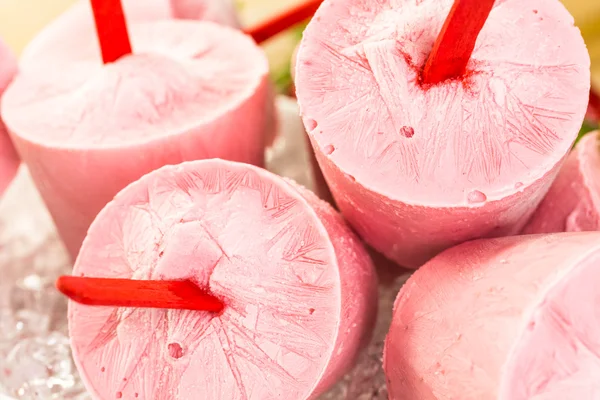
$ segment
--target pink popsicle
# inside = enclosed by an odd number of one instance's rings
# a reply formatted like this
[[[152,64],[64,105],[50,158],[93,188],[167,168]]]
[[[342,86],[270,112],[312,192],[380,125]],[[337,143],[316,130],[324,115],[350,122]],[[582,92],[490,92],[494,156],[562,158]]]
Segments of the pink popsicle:
[[[584,231],[595,231],[600,230],[600,131],[595,131],[584,136],[568,157],[559,174],[546,196],[524,229],[523,233],[542,233]]]
[[[2,118],[0,118],[0,194],[1,196],[16,174],[20,162],[17,154],[4,125]],[[16,59],[6,44],[0,39],[0,98],[17,72],[17,64]]]
[[[590,400],[600,398],[600,364],[597,359],[600,352],[600,314],[597,307],[600,302],[600,232],[580,232],[480,240],[460,245],[439,255],[416,272],[401,291],[395,303],[393,319],[384,349],[384,366],[391,400]]]
[[[210,21],[238,28],[240,27],[235,8],[231,0],[122,0],[123,8],[128,22],[140,22],[175,18],[180,19],[194,19]],[[69,55],[74,51],[70,48],[73,35],[92,36],[95,32],[93,15],[90,0],[79,0],[46,27],[34,38],[21,55],[21,64],[28,63],[38,63],[48,58],[52,59],[63,53]]]
[[[220,160],[205,160],[164,167],[143,177],[120,192],[100,213],[90,228],[74,267],[73,275],[86,277],[177,280],[189,279],[225,303],[225,308],[219,315],[196,311],[92,307],[69,302],[69,328],[75,361],[87,387],[95,399],[262,400],[287,399],[313,399],[336,381],[351,365],[358,351],[369,337],[376,313],[377,283],[372,264],[360,242],[331,207],[306,189],[257,167]]]
[[[481,32],[464,76],[434,85],[421,85],[421,72],[453,2],[449,0],[402,0],[390,1],[350,0],[325,0],[306,30],[299,50],[296,71],[297,95],[304,121],[318,160],[340,210],[362,237],[371,245],[402,266],[416,268],[442,250],[468,239],[509,235],[519,232],[550,186],[577,135],[586,111],[590,81],[590,59],[579,30],[573,26],[573,19],[558,0],[498,0]]]
[[[221,158],[263,165],[266,138],[275,128],[274,105],[268,81],[268,63],[264,54],[249,37],[234,29],[209,22],[167,20],[132,24],[129,29],[134,53],[103,66],[95,35],[72,35],[69,40],[69,50],[41,63],[25,63],[17,77],[7,91],[1,108],[5,121],[20,154],[26,163],[54,219],[71,255],[75,258],[90,223],[103,206],[120,190],[143,175],[164,165],[205,158]]]

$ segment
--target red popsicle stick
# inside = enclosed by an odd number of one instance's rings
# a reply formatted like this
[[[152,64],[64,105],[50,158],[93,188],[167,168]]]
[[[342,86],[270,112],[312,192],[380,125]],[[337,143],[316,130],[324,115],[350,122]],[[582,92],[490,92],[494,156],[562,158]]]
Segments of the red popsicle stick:
[[[120,0],[90,0],[92,6],[96,27],[97,34],[100,45],[104,64],[113,62],[125,55],[130,54],[132,51],[125,18],[121,2]]]
[[[590,95],[588,111],[588,116],[595,121],[596,121],[600,122],[600,96],[595,92],[593,88],[592,88],[590,92]]]
[[[56,283],[57,289],[72,300],[85,305],[143,308],[174,309],[196,310],[201,311],[217,312],[223,311],[224,305],[220,300],[206,292],[190,281],[167,281],[116,279],[66,276],[61,276]]]
[[[253,37],[255,41],[259,44],[294,25],[304,21],[312,17],[319,7],[323,0],[306,0],[306,1],[293,7],[286,11],[245,30],[245,33]]]
[[[466,67],[474,49],[477,38],[487,19],[494,5],[494,0],[456,0],[445,22],[426,63],[422,76],[422,83],[427,84],[435,84],[449,79],[463,76],[466,71]]]

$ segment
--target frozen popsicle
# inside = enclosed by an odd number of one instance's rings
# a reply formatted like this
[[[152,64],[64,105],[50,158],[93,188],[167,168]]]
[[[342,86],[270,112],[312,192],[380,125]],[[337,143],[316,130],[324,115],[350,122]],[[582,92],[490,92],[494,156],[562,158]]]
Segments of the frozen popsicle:
[[[93,399],[263,400],[315,398],[335,382],[347,370],[371,333],[376,313],[377,284],[373,266],[360,241],[329,205],[302,187],[257,167],[220,160],[202,160],[164,167],[125,187],[100,213],[91,226],[75,265],[72,277],[61,278],[57,285],[61,291],[87,305],[69,303],[69,329],[75,362]],[[210,312],[181,301],[180,297],[191,297]],[[183,309],[160,309],[157,298]],[[121,286],[112,279],[132,279]],[[109,307],[113,303],[129,308]]]
[[[558,0],[455,0],[399,0],[393,1],[325,0],[307,27],[298,54],[296,70],[296,91],[303,119],[325,177],[344,216],[368,243],[402,266],[416,268],[445,248],[473,238],[517,234],[548,190],[579,131],[586,111],[590,84],[590,60],[582,38],[569,13]]]
[[[582,138],[568,157],[559,174],[546,196],[524,229],[523,233],[542,233],[584,231],[595,231],[600,230],[600,130],[589,133]]]
[[[169,19],[186,19],[210,21],[234,27],[240,26],[232,0],[123,0],[123,9],[129,23]],[[79,0],[41,31],[28,45],[21,56],[21,64],[32,62],[37,64],[43,60],[59,57],[64,53],[70,56],[73,51],[70,47],[73,35],[92,36],[95,31],[93,12],[90,0]]]
[[[122,13],[101,8],[96,17],[99,35],[72,35],[68,42],[69,51],[55,55],[41,63],[25,63],[7,91],[2,104],[2,112],[8,129],[22,158],[26,162],[48,208],[71,255],[75,257],[90,223],[103,206],[120,190],[143,175],[164,165],[205,158],[221,158],[262,165],[266,140],[275,128],[274,104],[268,80],[268,64],[263,52],[252,39],[235,29],[208,22],[172,20],[135,23],[126,28]],[[127,54],[131,48],[127,33],[129,29],[134,54]],[[97,45],[98,41],[102,44],[100,53]]]
[[[600,393],[600,364],[597,359],[600,352],[600,315],[597,308],[600,303],[600,232],[579,232],[476,240],[458,246],[440,254],[416,272],[402,289],[395,303],[392,324],[385,343],[384,364],[391,400],[571,400],[596,399]]]
[[[5,126],[0,116],[0,197],[15,176],[20,162],[18,156],[6,130]],[[17,64],[16,59],[6,44],[0,39],[0,98],[17,72]]]

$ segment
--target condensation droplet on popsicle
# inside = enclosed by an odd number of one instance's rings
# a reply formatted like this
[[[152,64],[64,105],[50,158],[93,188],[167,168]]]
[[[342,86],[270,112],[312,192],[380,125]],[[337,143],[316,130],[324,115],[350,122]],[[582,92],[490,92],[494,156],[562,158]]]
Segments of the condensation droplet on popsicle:
[[[414,128],[407,126],[403,126],[400,130],[400,134],[405,137],[408,138],[412,138],[414,135]]]
[[[168,346],[168,352],[170,357],[174,359],[178,359],[182,357],[183,355],[183,351],[182,346],[178,343],[169,343]]]
[[[309,118],[305,119],[305,125],[308,131],[312,131],[316,129],[318,125],[317,121],[313,119]]]
[[[332,145],[326,145],[324,149],[324,153],[327,155],[331,155],[335,150],[335,147]]]
[[[468,202],[473,204],[476,203],[482,203],[486,201],[487,200],[487,196],[482,192],[477,190],[473,190],[475,191],[470,192],[468,196]]]

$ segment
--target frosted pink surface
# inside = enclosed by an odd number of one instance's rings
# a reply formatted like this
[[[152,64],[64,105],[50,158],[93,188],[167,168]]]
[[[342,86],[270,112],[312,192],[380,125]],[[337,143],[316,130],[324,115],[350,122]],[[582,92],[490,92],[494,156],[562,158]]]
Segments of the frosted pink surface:
[[[15,149],[9,137],[2,119],[0,117],[0,196],[15,177],[20,161]],[[0,39],[0,98],[17,72],[17,64],[16,59],[6,44]]]
[[[52,215],[72,257],[76,256],[89,225],[100,210],[119,190],[143,175],[164,165],[205,158],[221,158],[263,165],[265,142],[275,128],[274,105],[268,82],[268,63],[264,54],[251,38],[234,29],[207,22],[170,21],[131,24],[130,29],[134,52],[111,64],[103,65],[93,36],[72,35],[70,42],[70,51],[42,64],[24,64],[19,74],[7,91],[1,108],[5,121],[19,152],[26,163]]]
[[[181,19],[194,19],[210,21],[234,27],[240,27],[235,8],[231,0],[123,0],[122,3],[127,22],[138,22],[176,18]],[[40,34],[34,38],[21,55],[21,63],[38,63],[43,59],[56,57],[56,52],[71,54],[70,46],[73,35],[91,36],[96,32],[90,0],[80,0],[62,14],[42,30]]]
[[[304,122],[321,166],[341,211],[363,238],[387,256],[402,265],[416,268],[440,251],[453,245],[477,237],[510,235],[519,232],[549,187],[577,135],[586,111],[590,82],[590,59],[579,31],[573,24],[573,19],[558,0],[498,0],[479,37],[465,78],[424,88],[419,82],[419,74],[452,4],[452,0],[325,0],[306,30],[299,50],[296,71],[297,95]]]
[[[600,395],[600,342],[598,338],[600,319],[596,306],[600,300],[597,288],[600,283],[600,232],[564,233],[545,236],[535,235],[494,239],[484,239],[460,245],[437,256],[413,275],[402,289],[395,303],[392,324],[386,340],[384,363],[391,400],[539,400],[592,399]]]
[[[300,399],[315,398],[345,373],[369,338],[376,314],[377,285],[373,266],[364,248],[331,207],[306,190],[256,167],[217,160],[207,160],[166,167],[147,175],[118,194],[100,214],[91,227],[73,271],[75,275],[140,279],[191,279],[223,300],[227,306],[221,315],[177,310],[119,309],[104,307],[93,308],[71,303],[69,313],[70,332],[75,360],[89,391],[98,399],[124,398],[161,399]]]
[[[585,135],[569,155],[558,176],[544,199],[524,229],[523,233],[543,233],[577,231],[595,231],[600,230],[600,132],[596,131]]]

